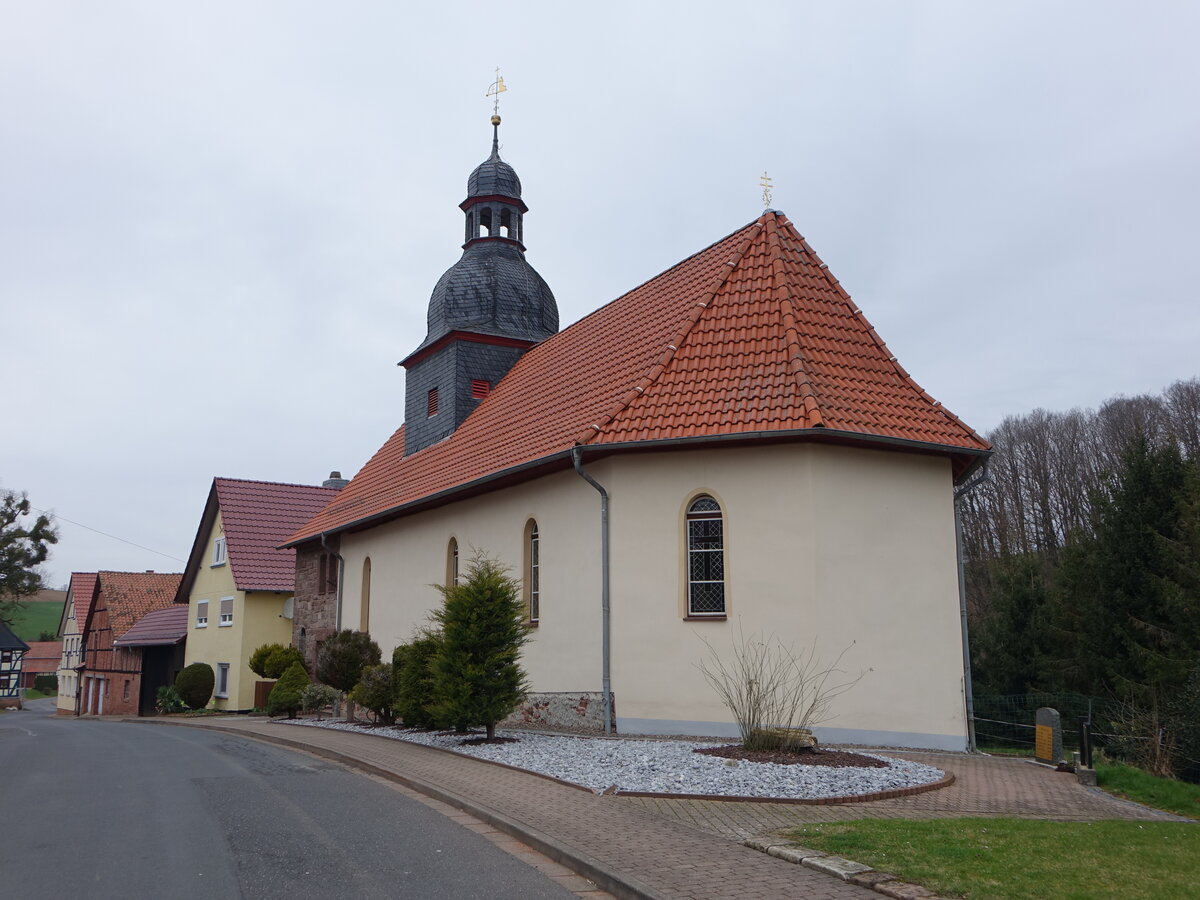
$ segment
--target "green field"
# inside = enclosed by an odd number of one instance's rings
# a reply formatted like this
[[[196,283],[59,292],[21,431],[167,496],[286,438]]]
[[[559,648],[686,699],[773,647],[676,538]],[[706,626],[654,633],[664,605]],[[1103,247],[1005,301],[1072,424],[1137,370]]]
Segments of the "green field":
[[[57,635],[60,620],[65,601],[56,602],[29,602],[24,604],[24,609],[17,614],[12,629],[17,636],[26,642],[37,641],[43,630]]]

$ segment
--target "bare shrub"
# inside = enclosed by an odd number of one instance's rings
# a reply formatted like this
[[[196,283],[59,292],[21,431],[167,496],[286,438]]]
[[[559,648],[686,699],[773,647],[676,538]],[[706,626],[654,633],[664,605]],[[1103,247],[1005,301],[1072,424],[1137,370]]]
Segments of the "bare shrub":
[[[737,635],[731,637],[732,653],[724,659],[706,639],[701,638],[708,650],[708,658],[697,663],[697,667],[731,713],[739,729],[743,748],[748,751],[775,750],[789,751],[816,745],[805,738],[812,726],[831,718],[830,710],[833,700],[858,683],[869,669],[851,677],[838,667],[853,642],[839,653],[832,665],[823,666],[816,652],[816,639],[807,650],[796,650],[794,644],[784,644],[778,637],[746,636],[739,626]]]

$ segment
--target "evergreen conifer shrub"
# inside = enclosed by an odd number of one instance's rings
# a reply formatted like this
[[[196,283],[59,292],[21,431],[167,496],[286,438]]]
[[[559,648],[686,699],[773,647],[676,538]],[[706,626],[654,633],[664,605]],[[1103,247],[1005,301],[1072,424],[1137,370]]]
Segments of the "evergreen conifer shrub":
[[[176,678],[175,687],[180,697],[190,710],[202,709],[209,701],[212,696],[215,684],[215,674],[213,668],[206,663],[198,662],[185,667]]]
[[[394,724],[396,717],[394,706],[395,700],[394,670],[392,665],[381,664],[364,668],[359,682],[350,693],[351,700],[374,713],[380,723],[387,725]]]
[[[279,678],[268,696],[267,711],[269,715],[277,716],[286,712],[289,718],[294,718],[296,711],[302,707],[302,695],[305,688],[311,683],[309,677],[302,664],[294,662]]]
[[[295,662],[300,662],[303,666],[304,660],[302,654],[297,648],[277,643],[260,645],[251,655],[248,661],[249,668],[261,678],[270,680],[277,679]]]
[[[361,678],[362,671],[366,666],[377,665],[382,661],[380,647],[366,633],[346,629],[331,635],[322,646],[318,657],[316,677],[319,681],[343,692],[350,692]]]
[[[497,561],[478,555],[469,565],[465,578],[458,584],[439,588],[444,596],[444,606],[432,616],[442,629],[438,650],[433,661],[434,702],[431,711],[437,723],[453,726],[458,732],[479,724],[486,727],[488,740],[494,739],[496,723],[514,711],[527,694],[528,684],[519,662],[521,648],[529,638],[519,585]]]
[[[417,634],[410,643],[398,646],[393,655],[393,664],[396,674],[396,692],[395,707],[397,715],[407,727],[429,729],[435,726],[436,722],[430,710],[435,698],[432,663],[437,654],[440,641],[440,633],[430,630],[425,630]]]

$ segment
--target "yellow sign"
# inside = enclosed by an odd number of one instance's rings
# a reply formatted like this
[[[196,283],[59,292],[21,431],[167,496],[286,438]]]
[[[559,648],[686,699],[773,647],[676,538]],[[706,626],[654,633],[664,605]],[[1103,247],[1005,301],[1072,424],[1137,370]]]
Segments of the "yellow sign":
[[[1053,761],[1054,752],[1053,727],[1048,725],[1037,725],[1035,728],[1035,757],[1040,760]]]

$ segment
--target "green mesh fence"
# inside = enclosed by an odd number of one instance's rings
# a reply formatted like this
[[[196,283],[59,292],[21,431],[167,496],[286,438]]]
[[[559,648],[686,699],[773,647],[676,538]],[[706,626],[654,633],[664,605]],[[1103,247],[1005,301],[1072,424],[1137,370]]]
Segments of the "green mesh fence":
[[[977,695],[973,698],[976,745],[982,751],[1033,751],[1035,740],[1035,721],[1037,708],[1047,707],[1057,710],[1061,717],[1064,753],[1080,748],[1079,718],[1090,717],[1093,748],[1103,747],[1110,732],[1112,716],[1116,713],[1117,704],[1110,700],[1073,693],[1062,692],[995,695]]]

